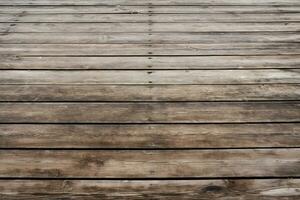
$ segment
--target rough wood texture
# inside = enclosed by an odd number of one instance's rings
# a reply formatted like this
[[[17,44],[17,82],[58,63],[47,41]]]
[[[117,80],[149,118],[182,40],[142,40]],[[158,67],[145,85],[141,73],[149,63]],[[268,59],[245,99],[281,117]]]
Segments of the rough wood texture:
[[[29,22],[33,23],[40,22],[70,22],[74,23],[79,22],[107,23],[118,23],[122,22],[139,23],[148,23],[151,18],[151,23],[160,23],[158,22],[168,23],[166,22],[172,23],[177,22],[175,23],[205,22],[295,22],[300,21],[300,15],[297,13],[291,13],[271,14],[236,14],[238,13],[230,14],[201,14],[164,14],[163,16],[159,14],[113,14],[115,15],[107,14],[43,14],[34,14],[23,13],[19,14],[0,14],[0,22]]]
[[[0,84],[250,84],[263,83],[267,84],[276,83],[300,83],[300,69],[269,69],[267,70],[121,70],[110,70],[106,71],[92,70],[85,71],[77,70],[68,71],[64,70],[53,71],[45,70],[30,71],[30,70],[1,70]],[[221,75],[223,79],[219,79]]]
[[[59,198],[63,199],[86,200],[114,200],[118,199],[125,200],[129,199],[134,200],[152,199],[163,200],[189,200],[187,199],[209,200],[215,198],[222,200],[236,199],[251,200],[255,199],[260,200],[295,200],[299,199],[300,179],[289,179],[283,180],[277,179],[271,180],[251,179],[247,180],[243,179],[229,180],[176,180],[148,181],[123,181],[71,180],[44,180],[40,181],[16,180],[10,180],[0,181],[0,197],[7,200],[56,200]]]
[[[78,0],[71,0],[73,1],[67,0],[1,0],[0,5],[81,5],[110,5],[114,6],[123,5],[168,5],[166,6],[173,5],[238,5],[242,6],[247,5],[258,5],[262,6],[267,5],[300,5],[298,0],[242,0],[236,1],[238,0],[221,0],[217,1],[213,0],[183,0],[151,0],[149,3],[149,0],[113,0],[115,1],[107,0],[101,0],[101,2],[98,0],[84,0],[86,1]]]
[[[1,6],[0,13],[5,14],[11,13],[12,14],[23,14],[21,13],[40,14],[58,13],[81,14],[87,13],[94,14],[147,14],[151,13],[156,14],[206,14],[210,13],[212,14],[221,13],[228,14],[232,13],[247,14],[251,14],[282,13],[299,13],[299,6],[271,6],[273,5],[265,6],[219,6],[221,5],[215,6],[211,5],[207,6],[153,6],[102,6],[41,6],[28,6]]]
[[[174,56],[183,55],[187,56],[189,55],[193,56],[212,55],[290,55],[300,54],[300,43],[233,43],[229,45],[227,44],[0,44],[0,55],[9,55],[32,56],[51,56],[55,55],[60,56],[79,56],[134,56],[169,55]]]
[[[300,100],[300,84],[278,84],[258,85],[253,85],[0,85],[0,100],[5,102],[10,101],[27,101],[31,102],[48,101],[82,101],[86,102],[101,101],[111,102],[118,101],[120,102],[125,101],[180,101],[257,101]]]
[[[88,103],[90,104],[81,103],[0,103],[0,122],[3,123],[149,123],[153,122],[160,123],[212,123],[267,122],[300,122],[300,103],[294,102],[281,102],[263,103],[259,102],[247,103],[226,103],[221,102],[181,103]]]
[[[68,33],[68,37],[63,33],[0,33],[0,42],[4,44],[54,44],[60,43],[63,44],[99,44],[103,43],[116,44],[123,44],[134,43],[141,44],[145,43],[152,44],[173,44],[171,43],[178,44],[182,43],[193,44],[208,44],[229,43],[227,44],[236,43],[251,43],[255,42],[274,43],[289,43],[300,42],[300,37],[298,32],[279,32],[275,33],[263,32],[253,32],[245,33],[232,32],[228,33],[154,33],[150,35],[146,33]]]
[[[176,124],[168,125],[32,125],[0,124],[0,148],[217,148],[270,147],[300,147],[300,124],[290,123],[285,124],[210,124],[192,125]]]
[[[99,150],[93,151],[83,150],[79,151],[75,150],[62,150],[58,151],[52,150],[20,150],[0,150],[0,177],[40,177],[85,178],[141,178],[146,177],[150,178],[161,177],[247,177],[251,176],[258,177],[270,176],[273,177],[288,177],[290,176],[299,177],[300,149],[260,149],[253,150],[249,149],[243,150],[188,150],[184,151],[174,150],[150,150],[146,151],[122,150]]]
[[[104,32],[108,33],[115,32],[135,32],[149,33],[149,28],[151,31],[151,33],[160,32],[228,32],[251,32],[272,31],[276,32],[289,31],[300,31],[300,23],[292,22],[270,22],[268,23],[149,23],[82,23],[0,23],[0,32],[6,33],[11,32],[63,32],[67,33],[80,32],[86,32],[95,33]]]
[[[108,70],[121,69],[148,69],[146,70],[155,69],[271,69],[300,68],[300,56],[291,55],[279,56],[280,55],[272,56],[202,56],[198,57],[194,56],[190,57],[186,57],[182,56],[178,57],[155,57],[151,56],[143,57],[124,57],[120,58],[112,57],[40,57],[31,57],[9,56],[5,55],[0,57],[0,69],[68,69],[104,69]]]
[[[300,133],[300,0],[0,0],[0,199],[9,200],[97,200],[131,199],[136,200],[215,200],[298,200],[300,196]]]

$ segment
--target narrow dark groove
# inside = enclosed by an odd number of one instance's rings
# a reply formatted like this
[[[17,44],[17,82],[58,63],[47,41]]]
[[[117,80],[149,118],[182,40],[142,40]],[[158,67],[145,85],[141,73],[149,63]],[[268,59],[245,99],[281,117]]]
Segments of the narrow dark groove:
[[[163,177],[143,178],[96,178],[82,177],[78,178],[65,177],[57,178],[59,177],[50,177],[52,178],[44,177],[0,177],[0,180],[97,180],[101,181],[102,180],[106,181],[104,180],[110,181],[108,180],[117,181],[144,181],[159,180],[163,181],[174,180],[182,181],[187,180],[225,180],[223,179],[232,180],[240,180],[267,179],[300,179],[300,176],[270,176],[260,177],[256,176],[238,177],[227,177],[223,176],[225,177]]]
[[[277,99],[271,100],[267,100],[269,99],[263,100],[234,100],[201,100],[203,101],[195,100],[176,100],[172,101],[158,100],[152,100],[154,101],[148,100],[140,100],[130,101],[126,100],[122,101],[99,101],[91,100],[93,101],[83,100],[64,100],[59,101],[53,100],[54,101],[48,100],[39,100],[35,101],[35,100],[32,101],[28,100],[24,101],[18,100],[14,100],[4,101],[0,99],[0,104],[15,103],[21,104],[24,103],[24,104],[31,103],[43,104],[44,103],[53,103],[53,104],[57,103],[62,104],[60,103],[69,104],[76,103],[76,104],[80,103],[84,104],[93,103],[105,103],[112,104],[114,103],[119,104],[126,103],[124,104],[133,103],[137,104],[140,103],[151,103],[155,104],[160,103],[208,103],[283,103],[296,102],[300,103],[300,99],[293,99],[289,100],[281,99],[275,100]]]
[[[238,124],[291,124],[300,123],[300,119],[299,121],[281,121],[271,122],[267,121],[259,122],[131,122],[119,122],[111,123],[103,122],[105,123],[89,122],[58,122],[60,123],[54,122],[0,122],[0,124],[17,125],[24,125],[28,124],[33,125],[197,125],[214,124],[218,125],[227,124],[233,124],[231,125]]]
[[[287,147],[230,147],[210,148],[196,148],[192,147],[188,148],[60,148],[62,147],[56,148],[22,148],[15,148],[17,147],[11,148],[6,148],[0,147],[0,151],[197,151],[216,150],[220,150],[224,151],[229,150],[264,150],[285,149],[300,149],[300,145],[296,147],[285,146]]]
[[[299,67],[280,67],[276,68],[272,67],[268,68],[240,68],[236,67],[230,68],[169,68],[156,68],[152,66],[151,68],[136,68],[138,69],[130,68],[125,69],[123,68],[115,68],[111,69],[105,68],[101,69],[97,68],[32,68],[34,69],[28,68],[15,68],[17,69],[11,68],[0,68],[0,72],[5,70],[6,71],[64,71],[68,72],[73,71],[146,71],[144,72],[151,71],[226,71],[230,70],[243,71],[257,71],[278,70],[285,70],[287,71],[292,69],[299,70],[300,68],[300,64]],[[264,84],[266,83],[261,83]]]
[[[186,21],[178,22],[166,22],[168,21],[156,22],[154,20],[153,24],[157,23],[172,24],[176,24],[181,23],[188,24],[207,23],[214,23],[218,24],[222,23],[238,23],[236,24],[244,23],[246,24],[251,23],[255,23],[259,24],[264,23],[300,23],[300,21],[297,20],[293,21],[288,21],[284,20],[280,21],[281,20],[275,21],[236,21],[230,22],[229,20],[227,21],[199,21],[201,22],[193,21],[188,22],[190,21],[184,22]],[[75,22],[61,22],[59,21],[55,22],[51,21],[47,22],[45,21],[41,22],[35,21],[37,22],[32,21],[28,22],[12,21],[9,21],[5,22],[0,22],[0,24],[5,23],[22,24],[22,23],[26,24],[31,23],[53,23],[62,24],[64,23],[69,24],[76,23],[81,24],[85,23],[102,24],[120,24],[124,23],[129,24],[148,24],[148,22],[146,21],[142,22],[123,22],[117,21],[99,22],[92,22],[94,21],[86,22],[79,22],[81,21]]]

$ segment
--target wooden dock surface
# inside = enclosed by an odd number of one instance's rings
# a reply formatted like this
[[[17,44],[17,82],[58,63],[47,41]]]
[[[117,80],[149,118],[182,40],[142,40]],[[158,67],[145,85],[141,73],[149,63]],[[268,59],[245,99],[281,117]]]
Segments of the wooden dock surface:
[[[218,200],[300,200],[300,0],[0,0],[0,199],[7,200]]]

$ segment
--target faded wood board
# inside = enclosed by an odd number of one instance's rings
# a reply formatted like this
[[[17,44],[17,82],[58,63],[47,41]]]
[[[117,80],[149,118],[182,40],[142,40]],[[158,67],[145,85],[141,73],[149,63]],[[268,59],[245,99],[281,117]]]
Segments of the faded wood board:
[[[149,0],[113,0],[115,1],[107,0],[101,0],[101,3],[97,0],[84,0],[86,1],[78,0],[37,0],[1,0],[0,5],[58,5],[62,6],[67,5],[99,5],[103,6],[108,5],[116,6],[121,5],[168,5],[166,6],[173,5],[238,5],[242,6],[247,5],[258,5],[262,6],[267,5],[300,5],[299,0],[262,0],[264,1],[258,0],[238,0],[240,1],[232,0],[221,0],[217,1],[213,0],[187,0],[189,1],[183,0],[151,0],[149,3]]]
[[[245,101],[269,101],[300,100],[300,84],[281,84],[227,85],[83,85],[54,85],[0,85],[0,101],[9,102],[9,101],[30,102],[39,102],[64,101],[68,102],[77,101],[89,102],[103,101],[107,102],[112,101],[120,101],[118,102],[127,101],[135,102],[150,101],[156,102],[163,101]]]
[[[52,56],[56,55],[59,56],[150,56],[154,55],[159,56],[181,56],[179,55],[188,56],[217,55],[230,55],[228,56],[237,55],[300,55],[300,43],[233,43],[229,45],[227,44],[0,44],[0,55],[9,55],[32,56]]]
[[[274,69],[278,68],[282,69],[287,68],[299,68],[300,64],[300,58],[293,55],[277,56],[212,56],[190,57],[155,57],[151,56],[143,57],[122,57],[121,59],[117,59],[114,57],[71,57],[48,57],[31,57],[9,56],[5,55],[0,57],[0,69],[112,69],[169,69],[257,69]]]
[[[201,124],[195,125],[177,124],[165,125],[167,124],[153,125],[60,125],[18,124],[0,124],[0,148],[87,148],[91,149],[96,148],[100,149],[107,148],[127,148],[131,149],[138,148],[148,149],[159,148],[247,148],[267,147],[269,148],[276,147],[300,147],[300,124],[294,123],[272,123],[268,124]]]
[[[66,37],[66,33],[15,33],[7,32],[5,33],[0,33],[0,42],[3,44],[7,43],[16,44],[58,44],[56,43],[65,44],[91,44],[112,43],[121,44],[138,43],[142,44],[146,43],[151,44],[161,44],[165,43],[168,44],[172,43],[179,44],[212,44],[225,43],[229,44],[234,43],[285,43],[289,43],[300,42],[300,34],[297,32],[279,32],[275,33],[265,32],[245,32],[241,33],[237,32],[215,33],[154,33],[150,34],[146,33],[68,33],[68,37]]]
[[[88,103],[22,103],[0,103],[0,122],[3,123],[221,123],[270,122],[300,122],[300,104],[296,101],[291,102],[253,102],[249,103],[231,102],[210,102],[188,103]]]
[[[184,151],[176,150],[150,150],[146,151],[134,150],[83,150],[79,151],[75,150],[62,150],[58,151],[52,150],[0,150],[0,177],[16,177],[63,178],[141,178],[146,177],[150,178],[165,177],[169,178],[194,177],[216,177],[220,178],[225,177],[263,177],[267,176],[276,177],[299,177],[299,173],[300,149],[289,148],[291,149],[259,149],[253,150],[249,149],[241,150],[236,149],[230,150],[188,150]]]
[[[74,23],[78,22],[109,23],[118,23],[122,22],[126,23],[147,23],[151,20],[151,23],[160,23],[158,22],[167,23],[197,23],[204,22],[202,23],[211,22],[267,22],[300,22],[300,17],[299,13],[294,13],[268,14],[225,14],[221,13],[213,14],[166,14],[162,15],[158,14],[104,14],[57,14],[34,14],[22,13],[20,14],[0,14],[0,22],[12,22],[10,23],[19,22],[29,22],[33,23],[40,22],[57,22],[55,23],[64,22]]]
[[[104,71],[98,70],[74,70],[70,71],[66,70],[37,70],[33,71],[29,70],[1,70],[0,84],[61,84],[207,84],[252,84],[263,83],[267,84],[280,83],[300,83],[300,69],[267,69],[265,70],[259,69],[257,70],[108,70]],[[218,78],[222,75],[222,79]]]
[[[56,57],[46,56],[32,57],[12,56],[2,55],[0,58],[0,69],[45,69],[49,70],[60,69],[97,69],[114,70],[121,69],[125,70],[130,69],[145,69],[149,70],[156,69],[202,69],[285,69],[300,68],[300,56],[291,55],[255,56],[182,56],[178,57],[174,56],[170,57],[165,57],[161,56],[157,57],[151,56],[140,57],[136,56],[119,58],[113,57],[69,57]]]
[[[147,14],[151,13],[156,14],[176,14],[180,13],[189,14],[203,14],[230,13],[251,14],[282,13],[299,13],[299,6],[271,6],[273,5],[267,6],[211,6],[213,5],[205,6],[152,6],[118,6],[120,5],[114,6],[69,6],[31,6],[27,5],[25,6],[1,6],[0,13],[7,14],[19,14],[26,13],[35,14],[66,13],[73,14],[71,13],[82,14],[86,13],[95,14]]]
[[[53,200],[59,198],[70,198],[76,200],[80,200],[84,199],[88,200],[109,199],[124,199],[140,200],[146,198],[151,199],[162,199],[173,200],[192,199],[207,200],[215,197],[221,200],[232,199],[236,199],[251,200],[255,199],[264,200],[281,200],[286,199],[291,200],[295,200],[299,197],[300,179],[288,179],[284,180],[280,179],[269,180],[265,179],[237,179],[233,180],[229,179],[223,180],[154,180],[150,181],[106,180],[21,180],[10,180],[0,181],[0,187],[3,188],[0,192],[0,197],[9,200],[17,200],[48,199]]]
[[[0,23],[0,31],[5,33],[10,32],[63,32],[67,33],[78,32],[97,32],[95,33],[104,32],[138,32],[149,33],[149,30],[151,33],[160,32],[248,32],[271,31],[277,32],[278,31],[300,31],[300,23],[292,22],[284,22],[260,23],[255,23]]]

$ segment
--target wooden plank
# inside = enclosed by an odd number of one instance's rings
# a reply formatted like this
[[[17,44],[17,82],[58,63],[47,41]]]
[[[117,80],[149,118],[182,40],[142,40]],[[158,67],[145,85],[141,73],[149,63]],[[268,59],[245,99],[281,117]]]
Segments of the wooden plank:
[[[299,197],[300,179],[274,179],[270,180],[266,179],[226,179],[224,180],[154,180],[148,181],[96,180],[0,180],[0,197],[7,200],[31,200],[35,199],[44,200],[68,199],[79,200],[99,200],[99,198],[104,200],[129,199],[134,200],[147,199],[176,200],[189,199],[208,200],[215,196],[220,200],[233,199],[254,200],[252,199],[265,200],[295,200]]]
[[[0,148],[132,148],[192,148],[221,148],[280,147],[300,147],[300,123],[286,123],[284,124],[212,124],[189,125],[178,124],[166,125],[41,125],[23,124],[19,125],[15,124],[0,124]]]
[[[95,33],[104,32],[141,32],[145,33],[164,32],[247,32],[270,31],[300,31],[300,23],[288,22],[274,22],[272,23],[0,23],[0,31],[5,33],[10,32],[65,32],[69,33],[76,32],[97,32]]]
[[[213,0],[188,0],[190,1],[182,0],[151,0],[150,4],[148,0],[113,0],[115,1],[107,0],[101,0],[101,2],[98,0],[84,0],[86,1],[78,0],[72,0],[71,2],[68,0],[10,0],[1,0],[0,5],[99,5],[103,6],[107,5],[111,5],[115,6],[120,5],[168,5],[166,6],[173,5],[242,5],[240,6],[249,5],[300,5],[299,0],[262,0],[264,1],[258,0],[242,0],[238,1],[234,0],[221,0],[217,1]]]
[[[275,56],[211,56],[189,57],[182,56],[178,57],[154,57],[150,56],[146,57],[122,57],[121,59],[117,59],[114,57],[31,57],[9,56],[5,55],[0,57],[0,69],[112,69],[145,69],[149,70],[154,69],[274,69],[278,68],[281,69],[300,68],[300,57],[295,55]]]
[[[300,122],[300,104],[296,101],[291,102],[226,102],[209,102],[187,103],[88,103],[90,104],[82,103],[0,103],[0,122],[3,123],[230,123],[261,122]]]
[[[1,6],[0,13],[6,13],[19,14],[26,13],[37,14],[62,13],[66,13],[73,14],[71,13],[81,14],[85,13],[96,14],[139,14],[137,13],[144,14],[152,13],[155,14],[168,14],[187,13],[191,14],[226,13],[263,14],[270,13],[299,13],[299,6],[219,6],[155,6],[119,6],[121,5],[113,6],[49,6],[30,6]]]
[[[150,178],[164,178],[196,177],[200,178],[211,177],[281,177],[299,177],[300,149],[294,148],[288,149],[263,149],[205,150],[151,150],[145,151],[135,150],[80,150],[62,150],[58,151],[54,150],[0,150],[0,177],[5,177],[18,178],[22,177],[53,178],[141,178],[145,177]]]
[[[0,44],[0,55],[38,56],[104,56],[150,56],[154,55],[175,56],[182,55],[186,56],[217,55],[291,55],[300,54],[300,43],[234,43],[230,44]]]
[[[280,83],[300,83],[300,69],[270,69],[262,70],[258,70],[107,70],[103,71],[99,70],[74,70],[70,71],[66,70],[37,70],[33,71],[29,70],[1,70],[0,84],[150,84],[212,84],[252,84],[263,83],[267,84]]]
[[[149,34],[145,33],[68,33],[68,37],[66,37],[66,33],[8,33],[0,33],[0,43],[5,44],[55,44],[91,44],[112,43],[121,44],[136,43],[143,44],[141,43],[158,44],[171,44],[173,43],[178,44],[183,43],[198,44],[209,43],[207,44],[228,43],[277,43],[275,42],[284,43],[291,43],[300,42],[300,34],[296,32],[245,32],[241,33],[237,32],[213,33],[153,33]]]
[[[46,101],[83,101],[87,102],[92,101],[137,101],[135,102],[144,101],[249,101],[282,100],[300,100],[300,84],[261,84],[257,85],[0,85],[0,101],[8,102],[9,101],[27,101],[31,102]]]
[[[234,13],[226,14],[216,14],[218,13],[210,14],[164,14],[163,16],[159,14],[92,14],[34,14],[22,13],[20,14],[0,14],[0,22],[12,22],[10,23],[19,22],[28,22],[32,23],[43,22],[45,23],[49,22],[53,22],[57,23],[64,22],[74,23],[78,22],[111,23],[147,23],[150,21],[153,23],[192,23],[192,22],[196,23],[203,22],[203,23],[210,22],[277,22],[300,22],[300,17],[299,13],[281,13],[280,15],[276,13],[274,14],[238,14]]]

